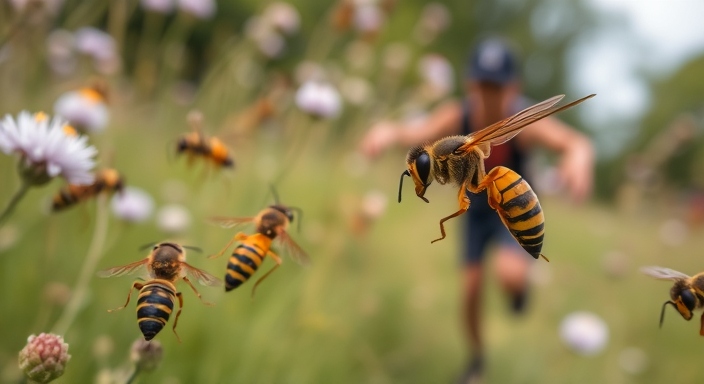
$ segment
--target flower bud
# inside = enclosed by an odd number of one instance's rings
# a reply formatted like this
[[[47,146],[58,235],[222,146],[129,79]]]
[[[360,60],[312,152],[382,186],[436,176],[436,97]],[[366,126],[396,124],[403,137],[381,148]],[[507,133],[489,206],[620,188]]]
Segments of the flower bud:
[[[19,352],[19,366],[28,379],[41,383],[48,383],[63,375],[67,363],[71,357],[68,353],[68,344],[64,342],[63,337],[58,335],[42,333],[39,336],[31,335],[28,339],[27,345]]]
[[[139,337],[131,346],[130,359],[139,370],[147,372],[156,369],[161,361],[163,354],[163,349],[160,343],[155,340],[147,341]]]

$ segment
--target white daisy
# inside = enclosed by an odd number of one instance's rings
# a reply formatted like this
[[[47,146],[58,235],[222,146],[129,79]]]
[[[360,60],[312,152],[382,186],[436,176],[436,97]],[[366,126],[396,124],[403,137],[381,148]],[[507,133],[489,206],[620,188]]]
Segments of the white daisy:
[[[189,14],[199,19],[208,19],[212,18],[216,14],[217,6],[214,0],[177,0],[177,4],[180,9],[184,12]]]
[[[89,88],[85,88],[80,90],[67,92],[61,95],[54,104],[54,113],[67,119],[71,125],[85,132],[98,132],[103,131],[109,120],[109,113],[108,108],[102,95],[93,89]]]
[[[341,112],[342,108],[342,104],[340,96],[338,92],[332,85],[320,82],[312,81],[308,81],[300,87],[296,93],[295,98],[296,105],[302,110],[316,117],[325,118],[336,118]]]
[[[23,110],[16,119],[7,114],[0,124],[0,150],[7,154],[21,153],[23,171],[31,172],[36,176],[42,176],[43,181],[47,181],[51,178],[61,175],[72,184],[85,185],[93,182],[93,176],[91,170],[95,164],[93,157],[98,153],[94,146],[88,146],[88,138],[75,135],[68,135],[64,129],[66,122],[57,116],[50,120],[46,115],[41,114],[33,115]]]
[[[141,222],[147,220],[151,215],[154,209],[154,200],[147,192],[139,188],[133,187],[126,187],[122,192],[113,196],[111,203],[111,207],[114,214],[121,219],[130,222]]]

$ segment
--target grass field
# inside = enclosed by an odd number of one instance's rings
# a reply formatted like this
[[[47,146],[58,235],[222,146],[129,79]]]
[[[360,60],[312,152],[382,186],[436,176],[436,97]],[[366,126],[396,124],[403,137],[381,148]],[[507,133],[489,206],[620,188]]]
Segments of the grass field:
[[[448,240],[430,245],[438,233],[437,220],[454,209],[455,192],[447,187],[430,187],[428,205],[416,198],[407,184],[402,205],[396,203],[398,176],[403,168],[403,152],[392,152],[367,168],[349,156],[349,147],[319,145],[327,139],[320,126],[299,127],[313,129],[307,146],[300,147],[300,159],[291,161],[281,142],[267,135],[233,147],[238,168],[229,173],[204,175],[200,167],[188,168],[183,161],[166,156],[167,142],[184,129],[185,110],[135,112],[118,119],[112,128],[93,142],[113,153],[114,166],[126,173],[128,183],[149,190],[158,205],[181,203],[192,213],[192,228],[176,240],[204,248],[204,254],[189,253],[189,262],[218,276],[224,274],[225,258],[210,260],[205,256],[217,252],[234,232],[204,223],[212,215],[249,216],[271,202],[268,185],[285,166],[285,176],[276,184],[283,201],[304,209],[301,233],[291,233],[314,261],[307,269],[289,260],[259,288],[256,299],[250,300],[251,282],[227,295],[221,288],[198,287],[213,307],[204,306],[183,283],[185,307],[177,328],[183,341],[180,345],[168,327],[157,336],[166,351],[159,369],[141,376],[141,382],[168,383],[453,383],[463,368],[467,356],[459,321],[459,222],[449,224]],[[649,279],[636,271],[640,265],[658,264],[693,274],[703,269],[698,254],[704,243],[700,228],[691,229],[681,246],[667,246],[661,241],[660,227],[675,211],[655,208],[625,215],[614,207],[589,204],[577,208],[557,198],[542,198],[547,220],[545,253],[552,262],[536,261],[540,278],[534,286],[527,315],[513,318],[493,279],[489,280],[485,325],[488,348],[488,383],[661,383],[674,378],[679,382],[695,382],[702,374],[697,361],[701,343],[697,317],[689,324],[670,308],[662,331],[657,328],[660,305],[668,298],[669,284]],[[57,182],[30,192],[1,233],[0,268],[3,298],[0,302],[0,382],[18,382],[17,355],[28,335],[51,330],[62,311],[83,265],[92,236],[96,211],[95,201],[58,215],[44,215],[42,207],[61,184]],[[72,359],[60,383],[107,382],[110,375],[122,383],[129,369],[129,345],[140,336],[134,313],[134,300],[123,312],[105,312],[122,304],[133,280],[129,277],[101,279],[91,272],[88,295],[65,336]],[[125,264],[147,255],[136,248],[149,242],[173,238],[159,231],[153,220],[142,224],[127,224],[110,217],[104,251],[97,268]],[[608,323],[610,336],[606,350],[592,358],[574,354],[559,340],[558,327],[565,314],[579,310],[593,311]],[[356,234],[351,223],[362,194],[377,189],[388,197],[388,209],[364,234]],[[649,363],[643,372],[634,376],[620,368],[621,353],[632,346],[646,353]],[[5,182],[0,192],[0,201],[7,201],[16,185],[13,158],[0,157],[0,174]],[[615,277],[604,269],[605,254],[621,252],[622,274]]]

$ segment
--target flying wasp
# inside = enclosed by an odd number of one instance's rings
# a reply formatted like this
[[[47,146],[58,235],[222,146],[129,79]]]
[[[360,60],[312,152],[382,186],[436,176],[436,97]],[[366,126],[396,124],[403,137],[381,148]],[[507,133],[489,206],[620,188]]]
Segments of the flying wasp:
[[[126,303],[121,307],[107,311],[111,312],[125,308],[129,303],[133,288],[139,291],[137,306],[137,319],[140,330],[147,341],[151,340],[161,331],[168,321],[173,310],[174,302],[178,298],[179,306],[172,329],[180,343],[180,338],[176,332],[176,327],[183,305],[182,293],[176,290],[175,283],[178,279],[183,279],[206,305],[213,305],[205,302],[189,278],[193,278],[203,285],[210,286],[216,286],[222,283],[219,279],[202,270],[194,267],[186,263],[185,248],[198,249],[191,247],[185,247],[172,242],[163,242],[153,246],[152,250],[146,258],[136,262],[100,271],[98,275],[102,277],[112,277],[130,274],[145,268],[149,278],[146,282],[134,282],[128,295]]]
[[[179,137],[177,144],[177,154],[187,154],[190,164],[197,157],[202,157],[221,167],[229,168],[234,166],[234,162],[229,150],[221,140],[216,137],[206,136],[202,128],[202,122],[203,118],[201,112],[191,112],[188,117],[189,123],[191,125],[192,131]]]
[[[445,137],[432,144],[418,146],[410,149],[407,155],[407,170],[402,173],[399,188],[399,202],[401,202],[401,195],[404,176],[411,176],[415,185],[415,191],[418,197],[429,203],[424,195],[427,188],[435,179],[441,184],[451,183],[460,187],[458,195],[459,207],[458,211],[440,220],[441,237],[431,242],[435,242],[445,238],[444,222],[465,213],[471,204],[466,192],[479,193],[487,188],[489,205],[495,210],[512,235],[526,251],[536,259],[541,256],[547,260],[541,253],[544,230],[544,216],[537,197],[528,183],[517,173],[505,167],[498,166],[486,173],[483,160],[489,156],[492,146],[503,144],[515,136],[528,125],[543,118],[576,105],[594,96],[593,94],[562,106],[555,106],[565,95],[558,95],[537,104],[481,130],[465,136],[461,135]]]
[[[94,197],[103,192],[111,193],[118,192],[122,192],[124,185],[124,178],[117,170],[110,168],[106,168],[96,172],[94,183],[87,185],[76,185],[70,184],[60,190],[52,199],[52,211],[57,212],[65,209]]]
[[[248,236],[242,232],[238,232],[222,250],[210,258],[215,258],[223,255],[230,246],[236,241],[241,242],[234,250],[229,259],[225,276],[225,290],[230,291],[245,283],[257,270],[267,255],[275,261],[276,265],[256,281],[252,289],[252,298],[258,285],[276,269],[281,265],[282,259],[271,250],[272,241],[276,240],[287,249],[291,257],[298,263],[302,265],[309,265],[309,257],[295,242],[289,235],[287,231],[294,218],[293,212],[298,211],[299,229],[301,212],[299,208],[286,206],[279,203],[277,198],[274,204],[262,210],[254,217],[231,218],[227,217],[214,217],[211,221],[225,228],[231,228],[241,224],[254,223],[257,232]]]
[[[670,291],[671,300],[666,301],[662,307],[660,318],[660,326],[661,328],[664,320],[665,309],[668,304],[676,308],[683,318],[688,321],[692,319],[694,310],[701,309],[704,305],[704,272],[701,272],[691,277],[683,273],[667,268],[654,266],[640,268],[643,273],[657,279],[675,281]],[[700,335],[704,337],[704,312],[701,317],[700,331]]]

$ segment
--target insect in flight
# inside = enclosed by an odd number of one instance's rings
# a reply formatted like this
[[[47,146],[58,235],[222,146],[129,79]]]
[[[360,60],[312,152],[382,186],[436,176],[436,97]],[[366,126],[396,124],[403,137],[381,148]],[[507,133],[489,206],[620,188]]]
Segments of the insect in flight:
[[[225,276],[225,291],[231,291],[247,281],[257,270],[267,255],[275,261],[276,265],[256,281],[252,290],[252,298],[258,285],[276,269],[281,265],[282,261],[280,257],[271,250],[272,241],[276,240],[287,249],[289,255],[297,262],[302,265],[309,265],[309,257],[295,242],[289,235],[287,231],[289,225],[294,219],[293,211],[297,211],[300,229],[301,212],[299,208],[286,206],[279,203],[277,197],[274,204],[261,211],[254,217],[231,218],[227,217],[215,217],[210,220],[226,228],[231,228],[241,224],[254,223],[257,232],[248,236],[242,232],[238,232],[222,250],[210,258],[220,257],[235,241],[241,242],[234,250],[229,259]]]
[[[654,266],[640,268],[642,272],[657,279],[674,281],[674,285],[670,288],[670,294],[671,300],[666,301],[662,307],[660,318],[660,328],[663,325],[665,309],[668,304],[676,308],[685,320],[689,321],[693,316],[693,311],[704,307],[704,272],[701,272],[691,277],[683,273],[667,268]],[[704,312],[701,318],[700,335],[704,336]]]
[[[102,277],[109,277],[120,276],[146,269],[149,278],[144,282],[134,282],[128,295],[126,303],[121,307],[107,311],[111,312],[125,308],[129,303],[133,288],[139,290],[137,306],[137,317],[140,330],[147,341],[151,340],[161,331],[168,321],[173,310],[174,302],[178,298],[179,308],[172,329],[180,343],[180,338],[176,332],[176,327],[183,305],[182,293],[176,290],[175,283],[178,279],[183,279],[206,305],[213,305],[210,303],[204,302],[200,294],[194,286],[189,278],[193,278],[203,285],[210,286],[216,286],[222,283],[219,279],[204,271],[194,267],[186,263],[185,248],[199,250],[192,247],[185,247],[172,242],[163,242],[153,246],[152,250],[146,258],[136,262],[100,271],[98,275]]]
[[[190,164],[197,157],[202,157],[221,167],[229,168],[234,166],[234,162],[229,150],[221,140],[216,137],[207,136],[203,131],[202,126],[202,122],[203,118],[201,112],[191,112],[188,117],[189,122],[192,128],[191,132],[182,135],[177,142],[177,154],[186,154]]]
[[[441,237],[431,242],[435,242],[445,238],[444,222],[465,213],[471,204],[466,192],[479,193],[487,188],[489,205],[496,210],[503,223],[523,248],[536,259],[541,256],[547,260],[541,253],[543,238],[544,216],[537,197],[527,182],[518,174],[509,168],[498,166],[486,173],[483,160],[490,155],[491,146],[503,144],[515,136],[528,125],[550,115],[574,106],[596,95],[592,94],[562,106],[555,106],[565,95],[558,95],[537,104],[481,130],[465,136],[461,135],[445,137],[431,144],[418,146],[409,150],[406,161],[408,169],[401,174],[398,199],[400,203],[404,176],[411,176],[414,183],[416,195],[423,200],[429,202],[424,196],[427,187],[435,180],[442,185],[451,183],[460,187],[458,195],[459,207],[458,211],[440,220]]]
[[[122,192],[124,185],[124,178],[117,170],[110,168],[106,168],[96,172],[94,183],[87,185],[74,185],[70,184],[60,190],[52,199],[52,212],[60,211],[96,196],[102,192],[106,192],[110,193],[117,192]]]

